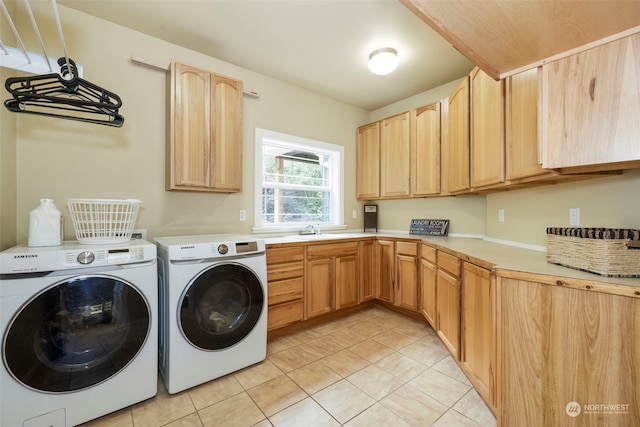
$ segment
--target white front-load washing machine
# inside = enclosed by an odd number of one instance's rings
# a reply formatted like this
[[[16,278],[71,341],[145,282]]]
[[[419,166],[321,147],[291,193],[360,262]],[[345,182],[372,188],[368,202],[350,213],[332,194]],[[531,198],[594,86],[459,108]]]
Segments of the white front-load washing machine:
[[[159,368],[169,393],[175,393],[223,376],[266,359],[267,321],[267,279],[265,245],[264,240],[232,235],[157,237],[159,268],[159,291],[161,323],[159,327]]]
[[[83,245],[69,241],[54,247],[15,247],[0,253],[0,336],[2,340],[2,364],[0,368],[0,426],[37,426],[70,427],[121,409],[156,395],[158,378],[157,359],[157,251],[155,245],[140,239],[121,244],[101,245]]]

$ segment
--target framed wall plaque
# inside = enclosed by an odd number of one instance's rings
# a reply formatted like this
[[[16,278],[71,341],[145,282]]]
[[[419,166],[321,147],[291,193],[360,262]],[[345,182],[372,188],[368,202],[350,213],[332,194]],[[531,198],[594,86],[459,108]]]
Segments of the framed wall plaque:
[[[444,236],[448,235],[449,220],[439,219],[412,219],[411,221],[409,233],[417,235]]]

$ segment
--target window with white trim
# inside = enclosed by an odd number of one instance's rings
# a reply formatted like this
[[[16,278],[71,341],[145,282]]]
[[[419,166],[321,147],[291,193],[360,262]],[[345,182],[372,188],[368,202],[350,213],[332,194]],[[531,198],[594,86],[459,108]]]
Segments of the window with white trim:
[[[337,145],[257,128],[255,130],[256,194],[255,231],[281,231],[298,230],[309,225],[318,225],[325,229],[343,226],[343,165],[344,147]]]

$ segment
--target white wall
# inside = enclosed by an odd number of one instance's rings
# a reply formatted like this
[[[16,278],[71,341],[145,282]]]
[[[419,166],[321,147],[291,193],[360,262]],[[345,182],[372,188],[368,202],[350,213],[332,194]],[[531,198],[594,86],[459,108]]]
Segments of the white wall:
[[[148,229],[148,239],[162,235],[221,233],[250,233],[253,225],[253,183],[255,167],[253,158],[254,128],[259,127],[345,146],[346,165],[355,165],[355,129],[369,120],[369,112],[335,100],[93,17],[63,6],[59,6],[69,56],[84,66],[84,78],[119,95],[124,103],[120,111],[126,119],[123,128],[115,128],[0,110],[0,121],[14,118],[17,122],[16,206],[18,243],[27,241],[28,215],[42,197],[53,198],[66,219],[65,239],[74,238],[65,200],[70,197],[111,198],[138,198],[144,201],[136,227]],[[168,65],[172,58],[199,67],[242,80],[246,89],[260,93],[259,99],[244,97],[243,193],[229,195],[165,191],[166,77],[164,73],[130,64],[131,55],[143,57],[152,63]],[[40,16],[52,16],[50,2],[31,2],[47,45],[50,56],[62,56],[53,18],[41,24]],[[359,228],[361,219],[352,220],[351,211],[361,209],[355,198],[355,167],[345,167],[345,221],[349,228]],[[30,29],[30,24],[22,6],[18,2],[18,27]],[[30,31],[23,31],[28,50],[39,51],[37,41],[28,39]],[[238,221],[241,208],[247,211],[247,222]]]

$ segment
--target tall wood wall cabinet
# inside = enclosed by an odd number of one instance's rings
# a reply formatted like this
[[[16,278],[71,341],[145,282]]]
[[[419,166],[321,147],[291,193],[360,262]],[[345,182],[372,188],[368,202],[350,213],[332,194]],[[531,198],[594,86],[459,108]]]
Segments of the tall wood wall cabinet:
[[[471,187],[476,188],[503,183],[505,179],[505,149],[504,126],[504,84],[502,80],[496,81],[477,67],[470,73],[470,167]]]
[[[241,81],[173,61],[168,73],[168,84],[169,108],[168,113],[166,190],[175,190],[232,193],[242,191],[242,155],[243,85]]]
[[[410,171],[410,115],[408,111],[383,120],[382,119],[380,131],[380,196],[384,198],[404,197],[408,197],[410,193],[409,181]]]
[[[441,103],[437,102],[410,111],[411,119],[410,141],[411,145],[411,180],[411,196],[439,195],[441,190]]]
[[[465,192],[469,190],[470,186],[470,178],[469,129],[470,125],[469,104],[469,77],[467,76],[454,91],[449,98],[448,103],[448,187],[449,193]]]
[[[356,189],[358,199],[377,199],[380,195],[380,122],[375,122],[358,128],[357,133],[357,159],[356,166],[357,170]]]
[[[542,168],[541,160],[538,128],[539,86],[539,78],[540,68],[534,68],[509,77],[505,81],[505,128],[506,150],[506,180],[512,180],[523,179],[548,173],[549,171]]]

